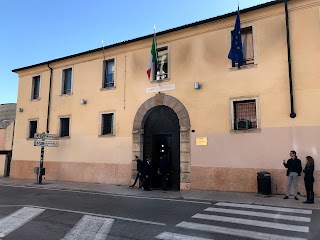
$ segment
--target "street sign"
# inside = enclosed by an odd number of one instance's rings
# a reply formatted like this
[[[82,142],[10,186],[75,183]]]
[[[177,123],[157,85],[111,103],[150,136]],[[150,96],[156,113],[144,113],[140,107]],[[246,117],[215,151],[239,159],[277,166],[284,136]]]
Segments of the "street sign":
[[[35,138],[34,142],[34,146],[44,146],[44,141],[42,140],[36,140]]]
[[[51,147],[58,147],[59,145],[59,141],[49,140],[36,140],[35,138],[34,142],[34,146],[38,146]]]
[[[35,139],[44,139],[53,140],[57,140],[59,139],[59,135],[57,134],[51,134],[39,133],[35,133],[34,136]]]
[[[44,139],[53,140],[58,140],[59,139],[59,135],[57,134],[44,134]]]
[[[43,138],[45,134],[43,133],[35,133],[34,136],[35,139],[42,139]]]
[[[45,142],[44,140],[44,146],[47,147],[58,147],[59,145],[59,141],[46,140]]]

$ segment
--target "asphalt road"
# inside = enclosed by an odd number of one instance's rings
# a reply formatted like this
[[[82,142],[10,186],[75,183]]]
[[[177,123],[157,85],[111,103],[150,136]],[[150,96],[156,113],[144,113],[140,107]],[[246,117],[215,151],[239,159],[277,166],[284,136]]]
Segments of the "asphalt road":
[[[116,240],[139,239],[173,239],[194,240],[217,239],[227,240],[236,239],[265,239],[300,240],[304,239],[315,240],[320,239],[320,214],[319,210],[312,210],[292,208],[272,207],[257,205],[232,204],[225,202],[191,201],[186,201],[182,199],[166,199],[116,195],[100,193],[92,193],[72,191],[37,189],[22,187],[0,186],[0,240],[27,240],[42,239],[51,240],[62,239],[66,240],[73,239],[112,239]]]

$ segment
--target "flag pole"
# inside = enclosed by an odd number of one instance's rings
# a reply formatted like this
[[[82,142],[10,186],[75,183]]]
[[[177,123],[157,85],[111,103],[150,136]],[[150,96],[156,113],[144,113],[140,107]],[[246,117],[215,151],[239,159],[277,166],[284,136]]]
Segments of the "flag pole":
[[[156,32],[156,27],[154,23],[154,36],[155,48],[156,60],[154,64],[155,65],[154,68],[155,73],[154,75],[156,80],[157,74],[158,58],[157,47]]]
[[[102,47],[104,60],[105,62],[105,57],[104,46],[104,42],[102,38]]]

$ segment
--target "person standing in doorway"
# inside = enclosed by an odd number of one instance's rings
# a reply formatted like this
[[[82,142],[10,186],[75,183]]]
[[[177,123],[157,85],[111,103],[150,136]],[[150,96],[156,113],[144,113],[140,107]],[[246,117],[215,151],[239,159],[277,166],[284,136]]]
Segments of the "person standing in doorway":
[[[169,165],[168,160],[168,158],[166,154],[164,154],[164,155],[160,157],[160,165],[161,181],[161,186],[162,190],[167,190],[167,177]]]
[[[313,174],[314,170],[314,161],[312,157],[311,156],[307,156],[306,159],[306,165],[303,171],[305,174],[304,178],[306,191],[307,196],[307,200],[302,203],[306,203],[310,204],[314,203],[314,192],[313,190],[314,178]]]
[[[296,152],[292,150],[291,152],[290,150],[290,156],[291,158],[287,160],[287,163],[284,159],[283,162],[284,165],[287,169],[287,190],[286,195],[284,198],[284,199],[288,199],[290,195],[290,191],[292,183],[293,181],[294,187],[294,199],[297,200],[298,200],[298,176],[300,176],[302,171],[301,160],[298,159],[296,155]]]
[[[142,188],[143,186],[143,178],[142,173],[143,167],[143,163],[139,158],[138,156],[135,156],[135,160],[137,163],[137,175],[134,182],[130,187],[134,188],[137,181],[139,178],[139,188]]]

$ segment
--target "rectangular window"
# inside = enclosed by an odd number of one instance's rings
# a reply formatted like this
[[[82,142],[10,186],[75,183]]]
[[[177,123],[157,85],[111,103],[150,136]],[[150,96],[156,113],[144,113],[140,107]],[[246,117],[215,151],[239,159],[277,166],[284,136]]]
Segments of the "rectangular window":
[[[102,114],[101,117],[101,135],[114,135],[114,113],[109,113],[105,114]]]
[[[59,136],[62,137],[69,137],[70,135],[70,118],[68,117],[64,118],[60,118],[60,127]]]
[[[244,65],[247,65],[254,64],[254,50],[253,37],[253,33],[252,26],[244,28],[241,29],[241,30],[242,50],[244,59]],[[232,67],[238,67],[237,62],[233,61],[232,63]],[[230,33],[233,34],[233,31]]]
[[[63,72],[63,77],[62,90],[62,94],[71,94],[72,92],[72,68],[67,68],[69,69],[64,69]]]
[[[258,128],[257,117],[257,103],[256,99],[243,99],[239,100],[233,100],[232,103],[232,113],[233,117],[232,121],[233,125],[233,130],[241,130],[256,129]]]
[[[34,134],[37,133],[37,120],[32,120],[30,121],[29,122],[29,136],[27,137],[31,138],[34,138]]]
[[[165,47],[157,48],[157,60],[155,68],[153,69],[152,70],[153,81],[165,80],[168,79],[168,57],[168,48],[167,46]]]
[[[114,59],[112,59],[104,61],[104,71],[103,84],[103,88],[113,88],[115,86],[114,81]]]
[[[39,99],[40,97],[40,76],[35,76],[34,78],[33,76],[32,83],[32,99]]]

